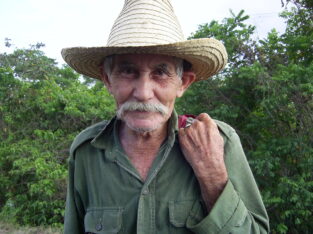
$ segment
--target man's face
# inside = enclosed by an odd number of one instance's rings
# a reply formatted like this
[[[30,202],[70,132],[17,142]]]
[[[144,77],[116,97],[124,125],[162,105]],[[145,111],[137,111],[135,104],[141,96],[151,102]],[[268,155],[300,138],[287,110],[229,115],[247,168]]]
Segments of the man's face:
[[[104,81],[107,87],[115,99],[118,111],[118,117],[124,121],[128,127],[135,131],[144,132],[149,132],[157,129],[164,125],[170,117],[173,110],[176,97],[180,97],[192,81],[187,84],[184,82],[185,78],[181,79],[176,73],[176,66],[175,61],[171,56],[155,55],[133,55],[115,55],[113,61],[113,67],[110,77],[104,76]]]

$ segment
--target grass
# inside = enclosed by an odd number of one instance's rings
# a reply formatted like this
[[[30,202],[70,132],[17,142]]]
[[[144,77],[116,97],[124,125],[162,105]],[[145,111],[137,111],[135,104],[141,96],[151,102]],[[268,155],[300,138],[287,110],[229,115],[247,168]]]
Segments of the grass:
[[[18,226],[8,223],[4,223],[0,221],[0,234],[61,234],[62,232],[62,230],[61,229],[45,227],[22,227]]]

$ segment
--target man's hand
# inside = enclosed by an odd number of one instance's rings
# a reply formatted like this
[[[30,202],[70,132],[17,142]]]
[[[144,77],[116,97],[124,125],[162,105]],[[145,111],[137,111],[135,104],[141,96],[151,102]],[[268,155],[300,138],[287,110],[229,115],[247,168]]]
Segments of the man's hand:
[[[201,113],[195,120],[189,128],[181,128],[179,131],[179,140],[182,151],[186,159],[192,167],[199,182],[203,198],[209,211],[212,207],[223,190],[228,180],[228,176],[224,161],[224,142],[216,124],[206,113]]]

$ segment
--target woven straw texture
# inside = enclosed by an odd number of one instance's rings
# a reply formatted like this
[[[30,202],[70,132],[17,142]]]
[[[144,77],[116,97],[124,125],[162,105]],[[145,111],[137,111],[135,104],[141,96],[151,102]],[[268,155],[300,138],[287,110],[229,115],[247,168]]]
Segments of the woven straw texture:
[[[221,42],[211,38],[189,40],[185,40],[179,23],[174,13],[173,8],[169,0],[125,0],[124,6],[113,26],[106,46],[102,47],[79,47],[67,48],[62,50],[62,55],[65,61],[74,69],[78,72],[87,76],[99,79],[101,78],[100,68],[106,56],[114,54],[159,54],[173,56],[185,59],[192,64],[192,70],[196,73],[197,81],[206,79],[219,72],[227,64],[227,54],[225,48]]]
[[[173,43],[185,40],[180,26],[176,17],[173,13],[173,9],[169,1],[139,0],[136,1],[126,1],[122,10],[119,16],[116,20],[111,30],[111,33],[108,40],[107,46],[141,46]]]

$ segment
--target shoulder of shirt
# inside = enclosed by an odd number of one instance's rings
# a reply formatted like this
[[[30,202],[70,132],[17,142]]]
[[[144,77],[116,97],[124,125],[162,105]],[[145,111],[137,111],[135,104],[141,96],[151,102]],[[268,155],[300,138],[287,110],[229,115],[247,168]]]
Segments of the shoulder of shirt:
[[[105,120],[103,121],[90,126],[79,133],[75,138],[70,148],[70,155],[73,155],[74,151],[82,144],[85,142],[94,138],[106,127],[109,122],[110,121]]]
[[[222,121],[216,120],[214,118],[214,120],[218,127],[221,132],[229,139],[230,139],[233,134],[237,132],[231,127],[231,126],[226,123]]]

